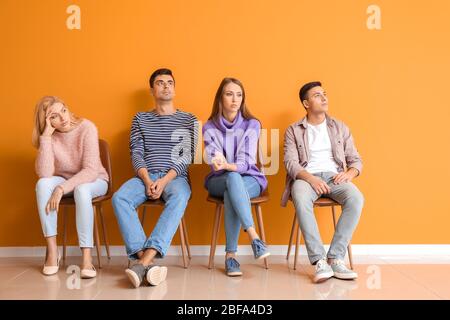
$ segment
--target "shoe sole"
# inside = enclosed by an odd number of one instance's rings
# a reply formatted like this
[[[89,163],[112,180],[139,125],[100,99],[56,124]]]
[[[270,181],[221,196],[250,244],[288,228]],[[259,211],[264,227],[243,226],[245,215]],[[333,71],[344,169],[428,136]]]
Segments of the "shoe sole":
[[[83,274],[83,273],[80,275],[81,279],[90,279],[95,278],[97,274],[91,275]]]
[[[139,279],[139,278],[135,272],[129,269],[125,270],[125,272],[127,275],[130,281],[136,289],[137,288],[139,287],[141,283]]]
[[[328,273],[324,273],[319,276],[315,276],[313,280],[314,282],[315,283],[320,283],[325,281],[333,277],[334,276],[334,272],[330,272]]]
[[[334,277],[338,279],[345,280],[354,280],[358,278],[358,276],[356,275],[342,274],[338,273],[334,273]]]
[[[241,272],[227,272],[227,274],[226,272],[227,276],[234,277],[238,276],[242,276],[243,273]]]
[[[271,255],[271,253],[269,252],[267,253],[266,253],[262,255],[255,259],[259,260],[263,259]]]
[[[149,270],[146,275],[146,278],[149,284],[153,286],[157,286],[158,285],[166,279],[167,273],[167,267],[163,267],[155,266],[150,269]]]

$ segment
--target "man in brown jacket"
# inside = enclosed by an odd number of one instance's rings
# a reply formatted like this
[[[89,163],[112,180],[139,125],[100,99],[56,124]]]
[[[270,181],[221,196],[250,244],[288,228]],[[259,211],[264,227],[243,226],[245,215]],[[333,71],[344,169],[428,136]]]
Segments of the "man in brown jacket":
[[[284,163],[287,171],[286,186],[282,200],[282,206],[285,206],[290,197],[294,204],[302,233],[303,233],[310,263],[317,266],[313,282],[321,282],[333,277],[341,279],[356,279],[358,274],[347,268],[343,262],[348,245],[359,220],[364,201],[363,195],[351,181],[362,172],[362,161],[355,147],[353,138],[348,127],[343,122],[328,116],[328,98],[320,82],[311,82],[304,85],[300,90],[300,100],[307,112],[306,117],[291,125],[286,131],[284,141]],[[331,198],[341,204],[343,209],[336,228],[328,253],[326,253],[322,242],[313,210],[313,203],[322,196]]]

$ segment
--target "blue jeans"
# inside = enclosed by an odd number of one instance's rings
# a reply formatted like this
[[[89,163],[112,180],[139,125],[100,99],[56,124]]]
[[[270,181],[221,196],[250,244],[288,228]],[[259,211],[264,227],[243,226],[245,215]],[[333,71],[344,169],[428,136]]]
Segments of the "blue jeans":
[[[224,219],[226,238],[226,252],[236,252],[237,248],[240,228],[242,224],[244,230],[254,226],[251,209],[250,199],[259,196],[261,192],[261,187],[255,178],[251,176],[242,176],[236,172],[227,172],[219,176],[212,177],[208,180],[207,187],[209,194],[216,197],[223,197],[224,201]]]
[[[67,195],[73,195],[76,208],[76,227],[78,235],[79,245],[82,248],[93,248],[93,234],[94,212],[92,204],[92,199],[99,196],[105,195],[108,189],[108,184],[105,180],[97,179],[94,182],[81,184],[75,187],[74,191]],[[37,205],[43,232],[45,237],[57,236],[57,212],[54,210],[47,214],[45,210],[47,204],[55,188],[67,180],[59,176],[51,176],[53,177],[40,178],[36,185],[36,191]]]
[[[155,257],[160,258],[164,257],[168,249],[186,208],[191,192],[190,187],[186,180],[182,177],[177,177],[168,183],[162,193],[161,197],[165,202],[165,206],[160,216],[156,225],[148,239],[147,238],[135,209],[148,199],[145,192],[145,186],[142,180],[138,177],[134,177],[123,184],[117,192],[113,195],[112,202],[114,210],[121,232],[125,244],[128,257],[133,260],[137,259],[137,252],[150,248],[155,249],[158,253]],[[155,181],[165,175],[163,172],[150,172],[150,180]]]

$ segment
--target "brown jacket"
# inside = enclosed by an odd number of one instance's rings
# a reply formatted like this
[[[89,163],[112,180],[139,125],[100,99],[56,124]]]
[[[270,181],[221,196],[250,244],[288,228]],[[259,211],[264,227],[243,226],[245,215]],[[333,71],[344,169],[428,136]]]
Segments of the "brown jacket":
[[[307,166],[309,159],[309,152],[307,134],[307,119],[305,116],[303,119],[289,126],[285,133],[284,142],[284,163],[287,171],[285,189],[282,196],[281,205],[284,207],[289,199],[292,184],[296,179],[297,174]],[[349,168],[352,167],[358,170],[360,175],[362,170],[362,161],[354,144],[353,138],[348,127],[343,122],[326,115],[327,123],[327,127],[331,143],[333,157],[337,164],[339,172],[345,171]]]

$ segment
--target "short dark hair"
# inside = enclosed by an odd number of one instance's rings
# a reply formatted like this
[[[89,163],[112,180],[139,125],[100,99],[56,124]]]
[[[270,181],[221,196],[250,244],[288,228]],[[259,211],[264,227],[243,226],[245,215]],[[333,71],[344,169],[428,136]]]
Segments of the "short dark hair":
[[[149,82],[150,88],[153,88],[154,84],[155,78],[160,75],[170,75],[175,83],[175,80],[171,70],[166,68],[160,68],[153,72],[151,76],[150,77]]]
[[[318,86],[322,86],[321,82],[317,81],[313,81],[315,82],[310,82],[303,85],[300,90],[299,93],[299,97],[302,104],[303,104],[303,101],[307,99],[307,95],[309,90],[313,88]]]

